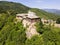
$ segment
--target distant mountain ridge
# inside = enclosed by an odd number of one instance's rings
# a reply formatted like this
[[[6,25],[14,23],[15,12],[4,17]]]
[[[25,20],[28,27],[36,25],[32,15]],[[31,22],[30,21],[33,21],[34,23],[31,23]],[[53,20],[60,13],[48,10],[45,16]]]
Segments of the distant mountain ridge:
[[[58,9],[42,9],[48,12],[53,13],[60,14],[60,10]]]

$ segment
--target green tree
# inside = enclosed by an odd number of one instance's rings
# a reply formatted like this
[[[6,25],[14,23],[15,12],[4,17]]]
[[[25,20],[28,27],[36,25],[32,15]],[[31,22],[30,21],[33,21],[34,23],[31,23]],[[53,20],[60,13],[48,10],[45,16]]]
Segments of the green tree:
[[[26,45],[44,45],[43,38],[40,36],[36,36],[38,35],[34,36],[30,39],[27,39],[26,41]]]
[[[60,41],[59,37],[60,39],[60,37],[58,33],[54,31],[45,31],[43,35],[44,43],[46,45],[58,45]]]
[[[44,30],[43,31],[43,26],[44,26],[40,18],[40,21],[36,23],[36,27],[37,33],[38,31],[41,35],[42,34]]]
[[[60,24],[60,19],[59,17],[56,21],[56,23]]]

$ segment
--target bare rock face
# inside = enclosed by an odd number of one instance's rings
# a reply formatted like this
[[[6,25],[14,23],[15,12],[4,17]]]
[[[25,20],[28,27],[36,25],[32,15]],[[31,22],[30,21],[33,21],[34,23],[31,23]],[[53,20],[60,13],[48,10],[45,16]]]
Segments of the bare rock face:
[[[39,34],[36,30],[36,26],[34,24],[36,23],[31,23],[27,29],[26,32],[26,36],[29,40],[32,36],[36,35],[40,35]]]
[[[32,36],[36,35],[40,35],[39,34],[36,30],[36,25],[35,27],[36,22],[37,22],[41,19],[37,16],[36,15],[34,12],[29,11],[27,14],[17,14],[16,18],[19,22],[19,20],[22,21],[23,26],[27,29],[26,32],[26,36],[29,40]]]
[[[29,19],[24,19],[22,22],[23,26],[27,29],[26,32],[26,36],[29,40],[32,36],[36,35],[40,35],[39,34],[36,30],[36,25],[35,27],[36,22],[37,21],[33,19],[33,21]]]

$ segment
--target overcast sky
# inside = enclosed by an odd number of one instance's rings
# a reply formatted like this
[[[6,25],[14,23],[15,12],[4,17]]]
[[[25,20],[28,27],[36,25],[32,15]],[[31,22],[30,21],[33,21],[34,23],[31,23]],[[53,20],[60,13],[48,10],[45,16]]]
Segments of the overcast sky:
[[[5,0],[7,1],[18,2],[30,7],[37,8],[41,8],[39,9],[43,8],[41,9],[48,9],[46,8],[51,9],[60,9],[60,0]]]

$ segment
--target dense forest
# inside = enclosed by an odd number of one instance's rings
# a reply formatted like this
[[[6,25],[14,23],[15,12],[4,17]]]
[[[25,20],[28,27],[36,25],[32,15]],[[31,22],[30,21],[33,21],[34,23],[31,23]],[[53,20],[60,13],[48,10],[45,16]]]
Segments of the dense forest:
[[[0,1],[0,45],[60,45],[60,28],[58,28],[53,26],[51,27],[50,25],[46,26],[43,25],[42,22],[36,24],[37,28],[37,32],[41,33],[40,34],[39,36],[37,35],[33,36],[31,39],[27,39],[26,37],[25,30],[26,32],[26,28],[24,28],[21,22],[16,23],[15,24],[16,20],[15,18],[17,13],[27,13],[29,9],[30,10],[36,12],[36,13],[40,18],[44,18],[48,19],[57,20],[57,18],[60,18],[60,16],[55,14],[49,13],[46,12],[40,9],[33,8],[35,9],[31,8],[30,8],[19,3],[9,2],[4,1]]]

